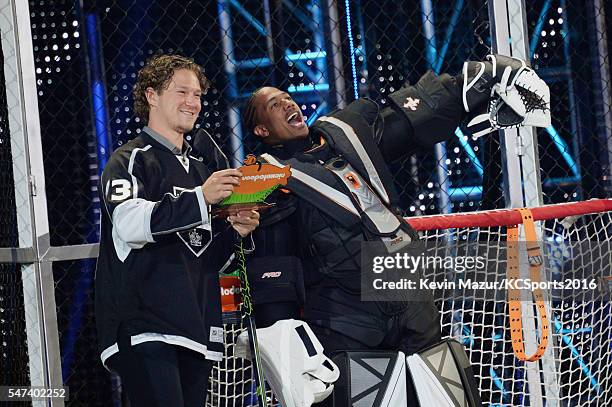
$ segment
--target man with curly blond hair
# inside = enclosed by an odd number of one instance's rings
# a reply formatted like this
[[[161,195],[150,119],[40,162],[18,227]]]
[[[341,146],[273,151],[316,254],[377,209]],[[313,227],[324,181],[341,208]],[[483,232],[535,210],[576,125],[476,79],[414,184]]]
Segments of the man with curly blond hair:
[[[200,66],[189,59],[175,55],[161,55],[151,58],[140,71],[134,89],[134,107],[137,115],[147,124],[137,137],[114,151],[102,174],[100,189],[102,202],[101,237],[95,284],[96,321],[102,362],[105,366],[118,372],[133,407],[144,406],[204,406],[207,383],[213,361],[222,358],[224,335],[221,319],[218,273],[228,266],[235,240],[246,237],[258,224],[259,215],[255,212],[240,213],[228,218],[229,225],[211,220],[210,206],[229,196],[240,181],[241,173],[233,168],[211,174],[183,137],[192,130],[201,109],[201,96],[209,84]]]

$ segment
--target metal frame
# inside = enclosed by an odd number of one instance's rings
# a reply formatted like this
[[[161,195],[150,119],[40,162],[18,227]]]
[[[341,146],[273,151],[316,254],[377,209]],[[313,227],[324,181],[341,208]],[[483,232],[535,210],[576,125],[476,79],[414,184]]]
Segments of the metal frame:
[[[338,16],[337,1],[335,0],[326,0],[328,11],[328,23],[332,49],[330,50],[331,54],[331,60],[333,69],[332,73],[336,100],[336,106],[339,108],[343,108],[347,105],[346,96],[346,84],[344,76],[343,65],[342,50],[340,36],[340,21]]]
[[[25,305],[31,385],[53,387],[62,385],[61,363],[54,292],[52,262],[96,258],[98,253],[98,244],[51,247],[50,242],[44,172],[28,2],[17,0],[0,0],[0,14],[5,9],[11,16],[0,25],[5,71],[15,186],[19,243],[19,248],[0,248],[0,262],[21,264]],[[272,35],[269,20],[269,1],[264,1],[267,10],[265,26],[248,13],[237,0],[218,0],[224,51],[227,56],[225,67],[230,85],[228,115],[232,132],[232,146],[235,152],[234,166],[242,161],[242,136],[237,101],[246,95],[238,94],[235,70],[271,64]],[[313,29],[313,36],[320,51],[299,55],[285,49],[284,59],[295,63],[316,85],[288,89],[292,92],[309,92],[333,89],[339,107],[345,106],[348,98],[341,43],[341,26],[337,0],[313,0],[310,7],[312,17],[295,8],[292,12],[304,21],[310,18],[318,22]],[[542,205],[542,186],[536,136],[532,128],[501,132],[504,155],[506,202],[511,207]],[[524,0],[490,0],[490,19],[495,51],[529,60],[537,44],[539,28],[528,42]],[[234,59],[230,12],[230,5],[266,37],[268,57],[238,61]],[[553,406],[559,398],[560,391],[555,373],[553,350],[550,346],[542,361],[542,369],[535,363],[527,364],[531,406],[543,406],[543,397],[547,397],[547,406]],[[433,17],[425,12],[433,9],[432,0],[421,0],[428,61],[435,72],[440,70],[464,0],[456,0],[451,23],[446,30],[442,47],[437,50]],[[600,131],[604,133],[612,128],[612,118],[609,82],[610,76],[603,15],[595,13],[595,25],[605,37],[597,44],[603,105],[605,123]],[[568,146],[559,136],[553,127],[546,130],[570,167],[576,180],[580,179],[579,162],[569,155]],[[451,187],[443,165],[438,176],[443,194],[448,199],[439,204],[443,211],[449,211],[450,201],[466,190]],[[525,313],[526,329],[526,343],[535,343],[534,315],[532,310]],[[547,76],[571,81],[568,58],[565,67],[545,69]],[[365,38],[361,36],[362,47],[350,50],[353,83],[355,79],[355,53],[365,55]],[[326,35],[331,39],[330,50],[324,51],[323,10],[327,19]],[[304,59],[314,59],[320,76],[316,76],[306,65],[300,65]],[[61,400],[35,402],[35,406],[64,406]],[[324,101],[309,119],[310,123],[329,107]],[[478,160],[467,142],[461,144],[476,166]],[[435,151],[439,162],[444,164],[445,151],[443,146]],[[612,163],[612,140],[607,136],[608,158]],[[539,16],[545,16],[552,2],[546,0]],[[593,0],[595,9],[601,10],[601,0]],[[105,151],[99,151],[98,160],[109,153],[107,145]],[[283,4],[291,9],[291,0],[283,0]],[[334,72],[327,72],[326,58]],[[554,184],[560,180],[551,179],[544,181]],[[568,19],[564,17],[566,32]],[[568,39],[564,38],[567,51]],[[573,131],[574,143],[577,133]]]
[[[521,176],[519,154],[517,141],[518,139],[518,131],[514,129],[512,130],[500,131],[500,135],[504,162],[504,191],[507,207],[524,207],[521,186]],[[489,9],[492,37],[492,46],[493,52],[507,55],[511,55],[510,38],[510,34],[508,24],[508,12],[505,0],[494,0],[489,3]]]
[[[33,247],[28,247],[24,248],[0,248],[0,263],[31,263],[36,262],[38,258],[36,253]]]
[[[506,202],[508,207],[541,206],[543,201],[537,140],[537,135],[533,127],[501,131],[505,169],[504,174]],[[494,52],[519,58],[529,61],[528,27],[526,21],[525,5],[524,0],[494,0],[489,3]],[[544,394],[547,398],[546,406],[556,406],[560,390],[556,373],[555,362],[552,346],[549,346],[545,354],[539,362],[525,362],[529,392],[529,401],[531,406],[538,407],[544,405]],[[529,355],[534,352],[537,341],[535,322],[536,315],[532,302],[523,302],[523,317],[526,351]],[[521,263],[521,276],[529,276],[526,258]],[[546,300],[546,308],[550,315],[550,303]],[[542,372],[543,384],[540,374]]]
[[[539,154],[537,140],[537,133],[533,127],[521,127],[518,132],[518,136],[517,157],[520,161],[523,185],[524,205],[531,207],[543,205],[542,184],[540,174]],[[526,19],[526,13],[524,0],[508,0],[507,5],[507,9],[509,28],[509,34],[511,39],[509,55],[525,60],[529,65],[530,63],[528,27]]]
[[[278,46],[274,39],[271,15],[273,11],[269,0],[263,0],[265,25],[263,24],[248,11],[239,0],[218,0],[217,4],[223,51],[225,55],[224,68],[228,82],[228,90],[226,94],[228,101],[227,114],[233,152],[233,166],[240,166],[244,157],[243,134],[240,119],[239,104],[241,100],[250,96],[250,92],[238,93],[236,74],[239,69],[247,69],[277,65],[275,50]],[[324,50],[323,19],[322,0],[313,0],[309,7],[311,15],[304,13],[289,0],[283,0],[272,5],[277,8],[282,5],[312,29],[314,43],[320,48],[316,51],[307,53],[296,53],[289,49],[282,49],[284,61],[293,62],[314,85],[290,86],[286,89],[289,93],[300,94],[330,90],[329,75],[325,59],[329,57],[332,64],[335,95],[340,107],[345,106],[345,81],[343,73],[343,63],[341,51],[340,32],[336,0],[326,0],[329,23],[329,32],[332,47],[331,54]],[[243,60],[236,60],[234,52],[234,40],[231,15],[232,9],[264,37],[266,42],[266,56],[253,57]],[[328,104],[323,100],[312,116],[317,117],[328,109]],[[305,64],[303,60],[315,60],[316,74]]]
[[[236,72],[237,66],[235,61],[231,20],[229,12],[229,3],[225,0],[218,0],[218,11],[222,42],[222,48],[226,57],[224,61],[224,70],[228,79],[227,96],[230,101],[228,104],[227,113],[229,123],[228,126],[231,133],[230,140],[232,148],[233,164],[234,168],[240,166],[244,158],[244,154],[242,141],[243,137],[238,110],[234,103],[237,96],[237,85]]]
[[[595,87],[594,91],[598,97],[601,97],[602,105],[600,109],[603,117],[603,123],[598,126],[601,140],[604,140],[603,144],[607,151],[607,172],[602,175],[612,181],[612,137],[609,136],[612,129],[612,90],[610,86],[611,81],[609,52],[607,42],[606,18],[605,13],[610,13],[612,10],[605,10],[601,0],[593,0],[593,15],[595,31],[596,35],[601,33],[601,38],[597,38],[597,54],[599,79],[600,83],[599,87]],[[607,186],[608,197],[612,192],[612,186],[609,182]]]
[[[21,182],[15,182],[15,191],[20,249],[33,250],[36,257],[33,262],[21,265],[22,276],[31,386],[58,387],[62,385],[61,365],[52,264],[40,261],[50,246],[49,231],[38,105],[29,9],[28,2],[0,0],[0,9],[6,11],[2,34],[6,86],[14,175],[22,177]],[[43,401],[32,402],[34,406],[64,406],[63,399],[52,399],[47,402]]]
[[[600,0],[587,3],[586,9],[593,23],[589,31],[592,41],[597,43],[596,57],[598,63],[592,64],[593,74],[597,85],[593,87],[595,101],[599,99],[601,104],[596,103],[597,115],[604,120],[598,120],[597,130],[599,137],[607,153],[602,167],[607,173],[601,174],[605,177],[610,175],[610,169],[609,165],[612,152],[612,140],[608,134],[611,127],[611,98],[609,83],[610,79],[608,59],[607,36],[605,21],[605,12]],[[559,79],[568,81],[568,87],[570,104],[573,148],[577,154],[579,150],[578,145],[579,134],[578,117],[574,92],[574,82],[571,73],[571,61],[569,27],[566,0],[561,0],[560,4],[562,9],[564,50],[565,64]],[[573,361],[579,366],[582,373],[589,381],[596,392],[600,393],[600,387],[595,374],[590,369],[576,345],[571,334],[592,331],[591,327],[564,329],[559,319],[555,317],[553,322],[555,331],[560,337],[560,341],[571,351],[574,356]],[[580,189],[581,174],[579,156],[574,160],[568,152],[568,147],[556,132],[552,125],[547,130],[566,161],[574,173],[573,177],[545,179],[544,184],[554,185],[560,183],[577,184]]]

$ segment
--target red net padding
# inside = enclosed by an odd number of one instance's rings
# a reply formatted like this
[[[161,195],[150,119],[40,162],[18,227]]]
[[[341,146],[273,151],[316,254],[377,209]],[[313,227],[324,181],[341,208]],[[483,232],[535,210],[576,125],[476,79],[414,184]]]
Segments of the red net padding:
[[[522,223],[521,215],[517,209],[503,209],[498,210],[446,215],[435,215],[410,218],[406,218],[407,222],[416,230],[486,227],[503,226],[516,225]],[[535,221],[547,220],[572,216],[576,216],[594,213],[612,211],[612,199],[593,199],[595,200],[563,204],[547,205],[531,209]]]

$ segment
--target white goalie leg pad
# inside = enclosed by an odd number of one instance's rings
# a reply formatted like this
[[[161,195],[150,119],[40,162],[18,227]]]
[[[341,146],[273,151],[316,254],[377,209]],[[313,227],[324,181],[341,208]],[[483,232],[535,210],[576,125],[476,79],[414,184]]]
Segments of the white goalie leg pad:
[[[412,375],[413,382],[418,396],[419,402],[421,406],[452,407],[456,407],[452,399],[443,387],[438,379],[428,367],[418,354],[408,356],[406,360],[408,367]]]
[[[310,407],[313,403],[322,401],[333,392],[333,383],[339,378],[339,368],[328,358],[323,353],[323,347],[306,322],[290,319],[278,321],[270,327],[257,329],[257,337],[265,378],[283,407]],[[247,359],[251,359],[247,333],[243,332],[238,338],[235,351],[236,355]]]
[[[406,358],[407,366],[421,407],[431,406],[442,407],[482,407],[478,386],[471,364],[463,346],[455,340],[448,339],[439,343]]]
[[[334,354],[334,360],[339,367],[341,375],[333,395],[334,406],[342,407],[347,406],[380,407],[418,407],[407,404],[409,400],[406,382],[406,358],[404,353],[400,351],[369,351],[345,351]]]
[[[406,364],[404,364],[405,354],[399,350],[397,359],[385,390],[384,396],[381,402],[381,407],[386,407],[403,406],[407,405],[406,373]]]

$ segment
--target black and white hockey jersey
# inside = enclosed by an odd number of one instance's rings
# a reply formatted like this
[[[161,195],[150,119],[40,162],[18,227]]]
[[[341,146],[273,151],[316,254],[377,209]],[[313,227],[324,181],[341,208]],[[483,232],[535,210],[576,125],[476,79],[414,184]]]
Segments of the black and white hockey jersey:
[[[213,360],[221,360],[223,347],[223,331],[221,320],[219,272],[230,263],[237,234],[225,222],[213,223],[201,187],[210,173],[201,161],[190,155],[190,147],[186,142],[181,152],[160,135],[146,127],[140,135],[114,152],[102,173],[100,193],[103,203],[102,207],[100,253],[98,259],[95,282],[95,314],[102,362],[106,365],[107,358],[118,352],[118,330],[120,326],[130,334],[132,345],[150,341],[160,341],[194,350]]]

